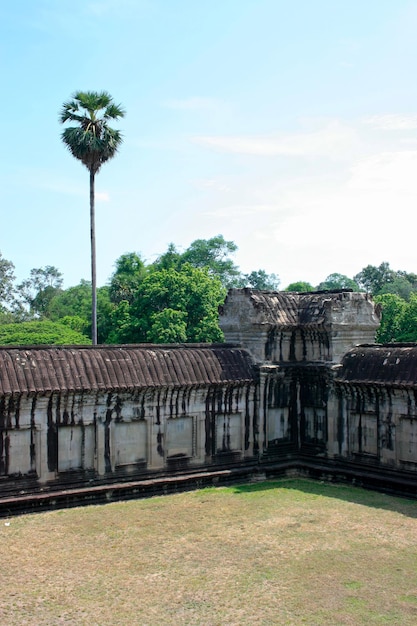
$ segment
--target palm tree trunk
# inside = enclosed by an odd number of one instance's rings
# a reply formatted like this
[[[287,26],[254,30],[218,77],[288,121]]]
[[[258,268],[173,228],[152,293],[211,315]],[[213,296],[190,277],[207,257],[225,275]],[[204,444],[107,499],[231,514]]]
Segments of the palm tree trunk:
[[[95,192],[94,188],[95,178],[95,174],[93,170],[90,170],[90,228],[91,250],[91,273],[92,295],[92,308],[91,313],[92,335],[92,344],[97,346],[97,298],[96,275],[96,252],[95,229]]]

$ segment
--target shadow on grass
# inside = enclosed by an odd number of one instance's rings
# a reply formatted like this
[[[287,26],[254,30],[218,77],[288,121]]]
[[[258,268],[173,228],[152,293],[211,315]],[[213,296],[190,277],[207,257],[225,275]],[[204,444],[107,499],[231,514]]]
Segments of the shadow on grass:
[[[235,493],[246,493],[248,494],[261,491],[284,489],[288,490],[299,491],[305,494],[339,499],[353,503],[371,507],[393,511],[413,518],[417,518],[417,500],[407,498],[384,493],[344,484],[326,482],[300,478],[281,478],[283,479],[268,480],[260,482],[237,485],[231,488]]]

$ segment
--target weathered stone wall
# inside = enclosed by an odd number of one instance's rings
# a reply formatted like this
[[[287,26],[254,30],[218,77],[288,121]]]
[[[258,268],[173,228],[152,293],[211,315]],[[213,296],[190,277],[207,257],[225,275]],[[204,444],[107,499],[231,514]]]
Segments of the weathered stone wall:
[[[328,401],[331,388],[330,384],[331,369],[325,366],[316,365],[311,367],[265,366],[261,368],[261,398],[262,406],[261,410],[263,431],[263,452],[266,458],[275,460],[290,455],[298,458],[299,454],[322,457],[327,455],[328,445]]]
[[[334,404],[337,408],[337,419],[332,419],[329,446],[329,456],[344,458],[349,461],[402,470],[417,471],[417,408],[415,391],[397,388],[385,388],[369,385],[340,385],[336,383],[333,392],[337,400]]]
[[[256,424],[255,385],[248,383],[209,387],[172,389],[166,388],[120,393],[73,393],[3,399],[3,414],[6,418],[1,432],[0,461],[0,476],[35,475],[43,482],[59,479],[72,472],[83,472],[97,476],[114,475],[138,475],[147,471],[184,469],[188,467],[209,465],[224,460],[241,460],[254,455],[254,429]]]
[[[150,476],[224,467],[295,468],[364,481],[372,475],[371,484],[409,485],[408,492],[417,494],[417,346],[356,346],[358,342],[372,340],[379,321],[370,298],[364,294],[270,294],[245,290],[231,290],[222,312],[221,323],[228,341],[239,341],[241,348],[230,346],[125,347],[28,351],[24,354],[4,349],[0,357],[0,382],[5,390],[0,395],[0,476],[2,486],[18,477],[35,478],[39,484]],[[73,389],[82,378],[82,391]]]
[[[317,361],[338,363],[346,352],[355,345],[363,343],[373,343],[379,324],[379,318],[369,295],[347,291],[337,292],[321,292],[305,294],[278,292],[265,292],[246,289],[231,289],[228,294],[225,303],[220,312],[220,325],[224,333],[226,341],[238,344],[246,348],[257,362],[292,362],[296,361],[311,362]]]

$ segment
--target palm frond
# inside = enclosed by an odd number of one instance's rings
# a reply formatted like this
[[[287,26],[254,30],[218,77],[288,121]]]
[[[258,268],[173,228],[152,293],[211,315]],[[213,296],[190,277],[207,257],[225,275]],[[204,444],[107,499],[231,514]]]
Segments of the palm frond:
[[[91,171],[95,173],[100,169],[101,165],[115,155],[123,140],[121,132],[108,126],[108,121],[124,117],[125,112],[122,106],[114,103],[110,95],[106,92],[86,92],[78,91],[73,96],[73,100],[65,103],[62,108],[60,118],[61,123],[75,122],[80,125],[65,128],[62,134],[62,140],[73,156],[79,160]]]
[[[107,106],[105,111],[103,115],[103,119],[108,120],[112,119],[113,120],[124,117],[125,113],[125,111],[121,105],[117,105],[113,103],[108,106]]]

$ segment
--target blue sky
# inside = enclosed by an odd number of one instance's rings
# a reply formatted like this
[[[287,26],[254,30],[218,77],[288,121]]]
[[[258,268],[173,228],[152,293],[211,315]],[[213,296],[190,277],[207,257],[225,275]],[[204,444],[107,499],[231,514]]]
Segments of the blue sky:
[[[417,273],[415,218],[417,204],[417,0],[81,0],[65,3],[59,0],[1,0],[0,5],[0,58],[3,93],[0,186],[2,218],[0,249],[4,257],[14,262],[18,281],[28,276],[31,269],[55,264],[63,274],[67,288],[90,276],[88,173],[62,146],[58,116],[62,103],[78,90],[107,90],[127,111],[120,125],[125,141],[117,157],[103,167],[97,178],[97,253],[99,285],[106,283],[120,254],[135,251],[151,262],[173,242],[182,250],[196,238],[208,238],[220,233],[238,245],[235,261],[245,273],[260,268],[279,274],[282,289],[297,279],[317,284],[335,271],[351,277],[367,265],[388,261],[391,267]]]

